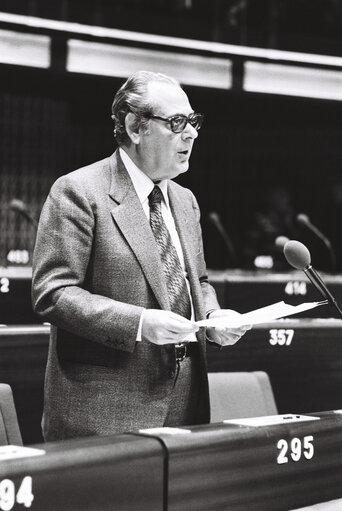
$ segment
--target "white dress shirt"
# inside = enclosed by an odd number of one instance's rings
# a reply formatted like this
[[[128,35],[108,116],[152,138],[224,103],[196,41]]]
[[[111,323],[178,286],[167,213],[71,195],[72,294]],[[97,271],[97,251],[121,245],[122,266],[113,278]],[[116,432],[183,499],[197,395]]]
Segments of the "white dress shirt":
[[[150,216],[150,210],[148,197],[154,188],[155,184],[148,176],[139,169],[125,151],[120,146],[119,150],[120,156],[124,164],[131,179],[136,192],[148,220]],[[189,295],[191,306],[191,319],[194,320],[194,313],[193,304],[191,296],[190,285],[185,265],[184,257],[180,241],[170,207],[168,194],[167,191],[167,180],[163,180],[158,183],[163,195],[163,199],[161,203],[161,210],[164,221],[169,232],[177,253],[184,275]],[[141,316],[137,337],[137,341],[141,341],[141,333],[144,311]],[[197,341],[195,334],[191,334],[187,336],[186,341]]]

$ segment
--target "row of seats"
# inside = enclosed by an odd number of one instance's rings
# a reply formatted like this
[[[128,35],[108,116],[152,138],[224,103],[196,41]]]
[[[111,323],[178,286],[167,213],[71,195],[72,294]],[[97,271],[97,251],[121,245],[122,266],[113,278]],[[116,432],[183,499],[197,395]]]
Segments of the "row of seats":
[[[305,413],[342,408],[342,374],[341,370],[342,350],[341,338],[342,334],[342,321],[334,319],[289,319],[262,325],[256,325],[236,344],[219,351],[209,343],[207,349],[208,369],[210,373],[255,373],[261,371],[267,373],[271,384],[279,413]],[[0,327],[0,382],[8,383],[13,391],[24,444],[38,443],[42,441],[40,424],[43,406],[43,388],[48,349],[50,327],[46,325],[27,325]],[[234,403],[230,402],[229,409],[233,409]],[[235,385],[232,380],[228,386]],[[238,395],[234,392],[231,399]]]
[[[226,419],[230,419],[246,417],[253,417],[276,414],[277,410],[270,382],[266,373],[260,371],[251,373],[209,373],[209,384],[211,404],[211,422],[220,422]],[[1,383],[0,388],[0,445],[6,445],[10,444],[19,445],[23,445],[11,387],[7,384]]]

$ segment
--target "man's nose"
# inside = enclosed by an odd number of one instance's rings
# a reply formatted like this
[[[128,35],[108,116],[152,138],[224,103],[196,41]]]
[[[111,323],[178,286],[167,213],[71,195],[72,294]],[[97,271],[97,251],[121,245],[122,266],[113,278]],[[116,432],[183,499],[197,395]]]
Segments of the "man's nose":
[[[182,134],[183,141],[184,140],[186,140],[188,138],[196,139],[198,136],[198,131],[188,122]]]

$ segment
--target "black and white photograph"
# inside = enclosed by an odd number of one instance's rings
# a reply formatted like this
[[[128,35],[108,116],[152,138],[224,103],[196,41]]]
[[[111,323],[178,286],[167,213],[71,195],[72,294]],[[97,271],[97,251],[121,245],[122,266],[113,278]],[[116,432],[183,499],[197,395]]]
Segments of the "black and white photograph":
[[[0,0],[0,511],[342,511],[342,0]]]

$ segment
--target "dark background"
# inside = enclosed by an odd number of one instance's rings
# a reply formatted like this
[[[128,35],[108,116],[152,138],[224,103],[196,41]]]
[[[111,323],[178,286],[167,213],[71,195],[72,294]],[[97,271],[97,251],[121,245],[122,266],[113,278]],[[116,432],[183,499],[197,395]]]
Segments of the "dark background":
[[[194,147],[189,172],[177,180],[194,191],[200,205],[207,261],[209,268],[221,268],[235,266],[218,231],[209,219],[210,212],[217,212],[232,241],[238,256],[238,267],[252,268],[251,253],[263,253],[254,239],[256,212],[273,215],[275,207],[267,205],[268,197],[272,197],[276,188],[289,199],[289,210],[293,214],[304,212],[330,238],[338,256],[338,270],[342,271],[342,244],[341,240],[342,212],[342,143],[341,102],[305,98],[247,93],[236,87],[228,91],[195,87],[185,87],[194,109],[205,114],[205,122]],[[9,200],[17,197],[25,201],[33,217],[37,218],[51,184],[58,176],[111,154],[115,148],[110,117],[110,107],[115,92],[123,80],[67,73],[56,65],[47,71],[18,66],[0,65],[0,265],[6,265],[6,254],[10,248],[33,248],[35,231],[24,219],[8,209]],[[1,1],[0,11],[166,35],[270,48],[341,56],[342,15],[340,0],[208,1],[101,1],[93,2],[69,0],[51,2],[23,1]],[[329,255],[324,245],[297,224],[293,227],[297,237],[309,245],[316,267],[331,271]]]

